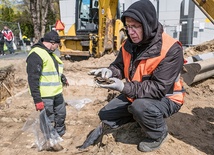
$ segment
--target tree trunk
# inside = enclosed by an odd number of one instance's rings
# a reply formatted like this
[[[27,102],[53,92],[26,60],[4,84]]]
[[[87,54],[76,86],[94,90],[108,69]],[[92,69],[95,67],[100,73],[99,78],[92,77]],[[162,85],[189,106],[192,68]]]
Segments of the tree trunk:
[[[51,0],[30,0],[30,8],[32,20],[34,27],[35,42],[37,42],[45,33],[45,28],[47,21],[46,19],[48,11],[48,7],[50,6]]]

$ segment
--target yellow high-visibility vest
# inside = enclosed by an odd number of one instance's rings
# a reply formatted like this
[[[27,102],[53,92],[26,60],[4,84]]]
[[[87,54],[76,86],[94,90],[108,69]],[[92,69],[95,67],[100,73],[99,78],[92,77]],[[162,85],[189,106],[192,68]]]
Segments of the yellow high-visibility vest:
[[[61,80],[61,76],[63,72],[63,63],[59,58],[59,57],[54,54],[53,55],[57,61],[58,63],[58,68],[59,74],[57,71],[53,60],[49,53],[45,50],[41,48],[37,47],[35,47],[30,51],[28,56],[34,52],[39,55],[43,62],[42,70],[42,74],[40,77],[40,86],[39,90],[40,90],[41,97],[49,97],[54,96],[62,92],[62,88],[63,86]]]

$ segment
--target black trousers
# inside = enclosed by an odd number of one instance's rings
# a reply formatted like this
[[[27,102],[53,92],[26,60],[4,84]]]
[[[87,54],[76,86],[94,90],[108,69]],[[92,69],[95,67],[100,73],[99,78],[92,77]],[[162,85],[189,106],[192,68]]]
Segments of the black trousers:
[[[14,53],[13,42],[14,41],[5,41],[7,47],[9,52],[11,53],[9,54],[13,54]]]
[[[54,125],[54,127],[59,135],[62,136],[65,134],[66,127],[65,126],[66,111],[66,107],[62,93],[57,95],[53,97],[43,98],[42,97],[43,103],[44,101],[46,113],[50,121],[50,123]]]
[[[4,55],[4,49],[3,46],[4,48],[4,43],[0,43],[0,54]]]
[[[161,137],[165,132],[168,132],[167,123],[166,125],[165,118],[166,118],[177,112],[178,112],[181,107],[181,105],[176,103],[165,97],[160,100],[145,98],[139,99],[135,99],[134,102],[130,102],[123,94],[120,94],[120,95],[112,100],[104,107],[100,110],[98,115],[99,115],[101,121],[106,124],[110,126],[112,128],[116,128],[120,126],[129,122],[136,121],[137,121],[140,126],[147,136],[153,139],[157,139]]]

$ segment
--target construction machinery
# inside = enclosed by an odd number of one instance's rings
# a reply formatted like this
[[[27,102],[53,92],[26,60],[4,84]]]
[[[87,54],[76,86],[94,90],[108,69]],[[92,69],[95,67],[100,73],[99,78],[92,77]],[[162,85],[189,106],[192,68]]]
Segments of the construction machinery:
[[[76,0],[75,22],[70,28],[65,35],[64,29],[58,29],[60,37],[60,42],[61,44],[59,48],[62,57],[63,56],[69,57],[76,56],[84,56],[88,57],[90,56],[97,57],[101,57],[106,53],[110,53],[115,51],[119,51],[121,44],[125,37],[125,30],[123,24],[120,19],[120,13],[119,4],[118,0]]]
[[[210,21],[214,24],[214,8],[213,10],[214,4],[214,0],[193,0],[193,1],[198,8],[205,14]]]
[[[184,69],[181,75],[183,77],[184,81],[187,85],[191,85],[194,83],[208,78],[214,76],[214,53],[212,52],[208,53],[202,54],[201,55],[197,55],[190,57],[187,58],[187,64],[184,65]],[[213,10],[214,4],[214,0],[193,0],[193,1],[198,8],[205,14],[210,21],[214,24],[214,8]]]
[[[210,77],[214,76],[214,52],[208,52],[210,53],[206,53],[189,57],[186,59],[188,63],[184,65],[184,70],[183,70],[181,75],[187,85],[191,85],[196,82],[201,81]]]

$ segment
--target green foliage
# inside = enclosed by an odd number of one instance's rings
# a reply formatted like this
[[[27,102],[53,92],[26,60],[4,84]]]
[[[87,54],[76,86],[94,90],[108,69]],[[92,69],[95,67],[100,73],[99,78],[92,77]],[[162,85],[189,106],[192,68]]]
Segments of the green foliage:
[[[4,21],[13,21],[14,13],[13,9],[9,7],[2,7],[1,14],[2,12],[2,17],[0,18]]]
[[[2,30],[4,25],[7,25],[13,32],[15,36],[19,37],[19,33],[18,23],[20,24],[20,28],[23,36],[24,35],[30,38],[34,37],[34,28],[32,23],[31,14],[27,11],[25,7],[21,6],[20,7],[21,3],[18,7],[16,4],[10,3],[10,5],[7,5],[3,3],[0,6],[0,30]],[[48,10],[48,14],[46,18],[47,22],[46,27],[46,32],[50,30],[49,27],[51,25],[55,25],[56,19],[57,18],[58,18],[56,14],[49,8]],[[24,4],[25,3],[21,4],[24,5]],[[23,9],[18,9],[21,8]]]
[[[29,38],[30,38],[34,37],[33,25],[31,20],[31,16],[27,10],[24,10],[21,14],[20,12],[16,14],[16,18],[15,21],[20,24],[21,32],[22,30],[22,35],[24,35],[28,37]]]
[[[46,32],[50,30],[49,27],[51,25],[55,25],[56,21],[56,14],[53,14],[55,13],[51,11],[50,6],[48,9],[47,19],[47,23],[46,26],[47,24],[46,28]]]
[[[0,26],[0,30],[2,30],[5,25],[7,26],[13,31],[14,35],[18,36],[19,34],[18,26],[17,23],[14,22],[15,15],[13,9],[9,7],[6,7],[2,6],[1,11],[1,17]]]
[[[1,31],[6,24],[13,32],[16,37],[19,37],[20,33],[19,26],[18,28],[18,23],[20,24],[20,28],[22,32],[22,34],[24,34],[30,37],[33,37],[33,26],[31,21],[31,17],[29,13],[26,11],[20,12],[18,11],[17,10],[15,14],[14,10],[10,7],[8,7],[2,6],[0,10],[1,14],[0,29]]]

